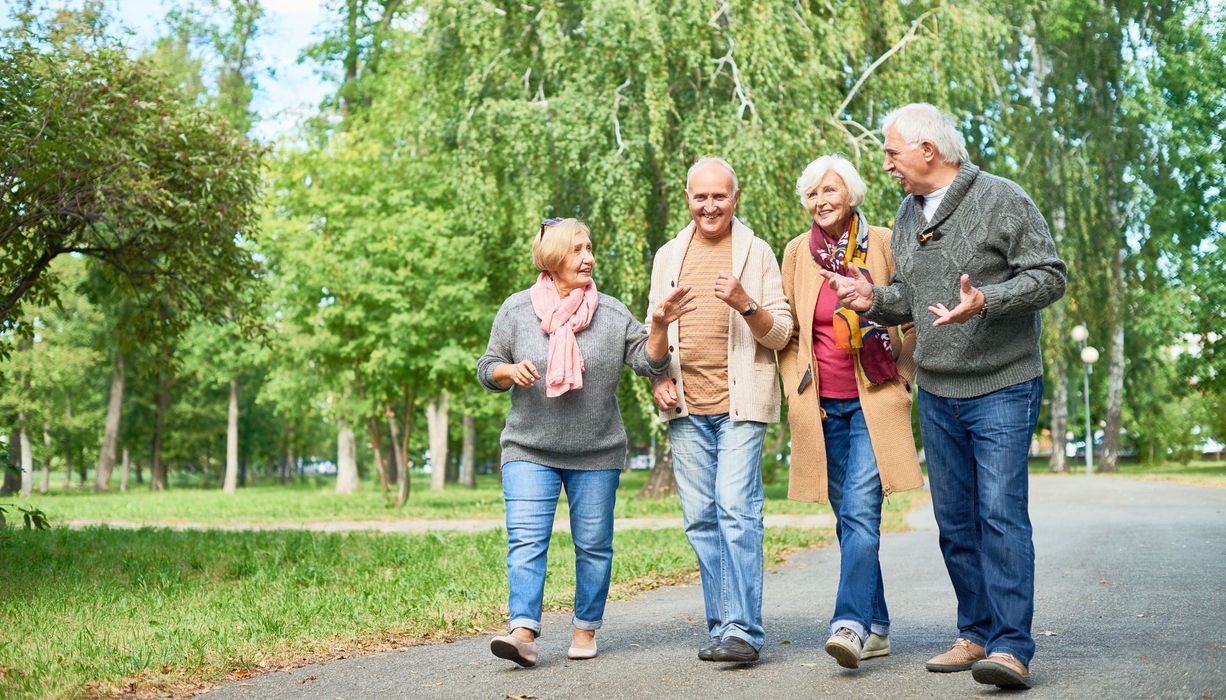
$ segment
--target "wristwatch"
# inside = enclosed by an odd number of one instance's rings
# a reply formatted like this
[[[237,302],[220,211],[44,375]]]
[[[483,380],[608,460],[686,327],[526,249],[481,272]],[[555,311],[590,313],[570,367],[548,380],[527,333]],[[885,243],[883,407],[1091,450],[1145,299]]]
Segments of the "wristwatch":
[[[751,316],[758,310],[759,306],[755,301],[751,300],[750,304],[745,310],[740,312],[742,316],[747,318]]]

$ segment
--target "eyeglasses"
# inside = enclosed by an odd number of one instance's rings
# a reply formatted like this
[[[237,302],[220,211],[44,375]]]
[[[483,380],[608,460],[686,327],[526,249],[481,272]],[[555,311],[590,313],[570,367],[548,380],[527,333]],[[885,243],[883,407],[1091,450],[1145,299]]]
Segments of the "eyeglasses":
[[[944,236],[943,232],[937,229],[929,229],[917,233],[916,239],[919,245],[922,246],[931,241],[938,241]]]
[[[555,225],[561,222],[564,219],[556,218],[547,218],[542,221],[538,238],[543,239],[544,232],[546,227]]]

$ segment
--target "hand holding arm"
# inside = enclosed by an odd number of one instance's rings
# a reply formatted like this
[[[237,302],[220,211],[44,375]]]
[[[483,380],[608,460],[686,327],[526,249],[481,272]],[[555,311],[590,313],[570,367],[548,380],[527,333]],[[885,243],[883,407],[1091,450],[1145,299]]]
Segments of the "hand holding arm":
[[[655,382],[653,390],[653,399],[658,409],[662,411],[668,411],[673,409],[678,405],[679,399],[675,382],[671,377],[664,376]]]

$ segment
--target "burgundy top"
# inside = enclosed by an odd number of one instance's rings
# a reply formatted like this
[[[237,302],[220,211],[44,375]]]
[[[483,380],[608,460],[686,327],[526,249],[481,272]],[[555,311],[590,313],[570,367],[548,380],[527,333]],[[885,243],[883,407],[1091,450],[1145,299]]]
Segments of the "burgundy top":
[[[824,398],[847,399],[859,397],[853,356],[836,346],[833,323],[833,315],[838,301],[836,293],[823,284],[820,289],[813,315],[813,350],[818,370],[819,395]]]

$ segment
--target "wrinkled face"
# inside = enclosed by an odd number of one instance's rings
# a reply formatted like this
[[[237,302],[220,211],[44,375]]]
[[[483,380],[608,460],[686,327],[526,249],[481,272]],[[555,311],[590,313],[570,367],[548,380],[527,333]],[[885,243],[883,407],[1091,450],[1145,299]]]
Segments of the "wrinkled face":
[[[887,132],[884,146],[885,154],[883,166],[885,171],[897,178],[904,191],[909,194],[927,195],[932,189],[925,184],[925,177],[930,169],[925,150],[930,150],[931,146],[925,142],[913,146],[902,139],[895,128],[891,127]]]
[[[694,173],[687,188],[687,202],[699,234],[711,238],[717,238],[731,231],[732,220],[737,201],[738,191],[734,188],[732,174],[717,163],[711,163]]]
[[[590,238],[586,232],[578,230],[574,235],[572,248],[557,270],[551,273],[556,285],[563,287],[568,291],[585,287],[592,281],[592,272],[594,268],[594,260]]]
[[[850,219],[852,208],[850,204],[850,195],[843,178],[830,168],[806,196],[805,203],[815,222],[826,232],[836,236],[841,235]]]

